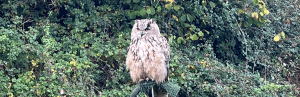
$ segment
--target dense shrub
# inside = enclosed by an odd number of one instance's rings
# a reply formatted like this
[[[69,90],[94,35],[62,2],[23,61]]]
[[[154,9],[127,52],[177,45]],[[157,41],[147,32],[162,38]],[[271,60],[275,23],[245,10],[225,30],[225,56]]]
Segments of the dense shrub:
[[[177,83],[181,88],[179,96],[297,96],[299,84],[299,36],[299,2],[279,0],[250,0],[246,1],[230,0],[193,0],[187,1],[175,0],[122,0],[118,1],[112,0],[18,0],[0,0],[0,92],[0,96],[79,96],[128,96],[135,87],[125,66],[125,59],[130,40],[130,32],[135,19],[152,18],[156,19],[163,35],[168,39],[172,50],[170,66],[171,67],[170,82]]]

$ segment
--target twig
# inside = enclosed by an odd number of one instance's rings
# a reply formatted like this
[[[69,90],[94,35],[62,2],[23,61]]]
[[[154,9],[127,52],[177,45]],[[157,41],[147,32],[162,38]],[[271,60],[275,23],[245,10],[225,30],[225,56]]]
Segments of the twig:
[[[24,29],[24,24],[30,22],[35,21],[33,20],[28,19],[28,20],[22,23],[23,29],[22,29],[24,33],[25,27]]]
[[[248,56],[247,53],[247,41],[245,37],[245,35],[240,26],[238,23],[238,22],[235,16],[232,17],[234,17],[239,29],[243,36],[245,43],[246,48],[245,53],[246,51],[246,57]],[[245,73],[247,71],[248,65],[247,66],[248,62],[248,59],[246,58],[245,66],[246,64]],[[244,76],[245,78],[247,76],[247,72]],[[242,82],[245,83],[245,80]]]
[[[238,27],[242,34],[244,39],[245,43],[247,43],[247,41],[245,37],[245,35],[240,26],[238,23],[237,19],[234,17],[238,26]],[[247,44],[246,47],[246,51],[245,49],[246,53],[246,57],[247,55]],[[248,58],[247,60],[246,64],[248,62]]]

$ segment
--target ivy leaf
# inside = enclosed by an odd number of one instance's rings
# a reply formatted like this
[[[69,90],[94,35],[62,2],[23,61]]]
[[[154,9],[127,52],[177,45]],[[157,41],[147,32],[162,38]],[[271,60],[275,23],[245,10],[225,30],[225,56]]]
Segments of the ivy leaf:
[[[191,22],[195,19],[189,14],[187,14],[187,18],[189,22]]]
[[[56,74],[55,73],[51,75],[51,79],[56,79]]]
[[[265,14],[262,12],[260,12],[260,16],[263,16]]]
[[[190,31],[194,31],[196,28],[197,27],[193,24],[191,25],[190,26]]]
[[[257,21],[258,17],[258,13],[257,12],[253,12],[252,15],[252,17],[256,19]]]
[[[210,32],[206,30],[204,30],[208,35]]]
[[[277,35],[272,39],[276,42],[280,40],[280,36],[278,35]]]
[[[164,0],[167,2],[171,4],[175,1],[172,0]]]
[[[172,67],[179,66],[177,64],[173,63],[171,63],[170,66]]]
[[[205,0],[202,0],[202,5],[204,6],[208,5],[207,4]]]
[[[119,52],[118,48],[117,50],[116,48],[114,51],[114,54],[118,54]]]
[[[165,7],[167,9],[171,9],[172,4],[166,4]]]
[[[200,32],[199,30],[198,35],[202,37],[204,36],[204,33],[201,31]]]
[[[269,11],[265,8],[261,8],[261,13],[268,15],[269,15]]]
[[[177,21],[178,21],[178,18],[174,15],[172,15],[173,18]]]
[[[183,41],[185,40],[181,37],[178,37],[177,42],[179,44],[181,44],[182,40]]]
[[[152,6],[149,8],[151,12],[150,14],[153,15],[155,14],[155,10]]]
[[[107,11],[111,11],[112,9],[108,6],[106,9]]]
[[[194,35],[190,36],[191,39],[194,40],[198,40],[199,38],[196,34],[192,34]]]
[[[180,22],[185,22],[186,20],[186,15],[182,15],[179,19]]]
[[[285,33],[282,31],[280,34],[283,39],[285,39]]]
[[[133,0],[134,3],[139,3],[141,1],[139,0]]]
[[[161,6],[158,6],[157,8],[157,12],[161,12]]]
[[[129,16],[131,19],[135,19],[136,17],[135,12],[131,12],[130,14],[129,12]]]
[[[213,9],[216,5],[216,4],[212,2],[210,2],[210,5]]]
[[[246,12],[244,10],[240,9],[238,10],[238,14],[244,14]]]
[[[174,36],[171,35],[170,39],[169,37],[169,44],[172,45],[173,39]]]
[[[147,13],[147,12],[144,8],[140,10],[140,15],[143,16]]]
[[[259,3],[259,1],[257,0],[253,0],[253,4],[256,5],[260,4]]]
[[[179,5],[174,5],[174,10],[176,11],[180,11],[178,10],[182,7]]]
[[[150,8],[148,8],[147,11],[148,14],[152,13],[151,12]]]
[[[185,26],[183,27],[190,27],[191,25],[187,23],[182,24]]]
[[[127,0],[128,5],[130,2],[131,4],[131,0]]]

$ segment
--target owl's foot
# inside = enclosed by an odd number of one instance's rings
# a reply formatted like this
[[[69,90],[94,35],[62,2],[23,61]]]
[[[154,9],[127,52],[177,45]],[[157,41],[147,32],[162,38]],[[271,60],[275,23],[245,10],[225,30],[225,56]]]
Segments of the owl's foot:
[[[139,79],[138,83],[139,83],[145,80],[143,79]]]
[[[147,80],[145,81],[149,81],[149,78],[145,78],[147,79],[139,79],[138,83],[142,83],[140,82]]]

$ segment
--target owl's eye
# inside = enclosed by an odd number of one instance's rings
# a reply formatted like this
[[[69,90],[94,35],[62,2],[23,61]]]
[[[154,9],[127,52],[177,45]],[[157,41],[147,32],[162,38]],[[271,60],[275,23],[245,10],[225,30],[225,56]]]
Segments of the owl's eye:
[[[150,30],[150,22],[149,24],[148,22],[147,27],[145,30]]]
[[[140,30],[138,25],[137,24],[137,29]]]
[[[150,30],[148,26],[145,30],[145,31]]]

